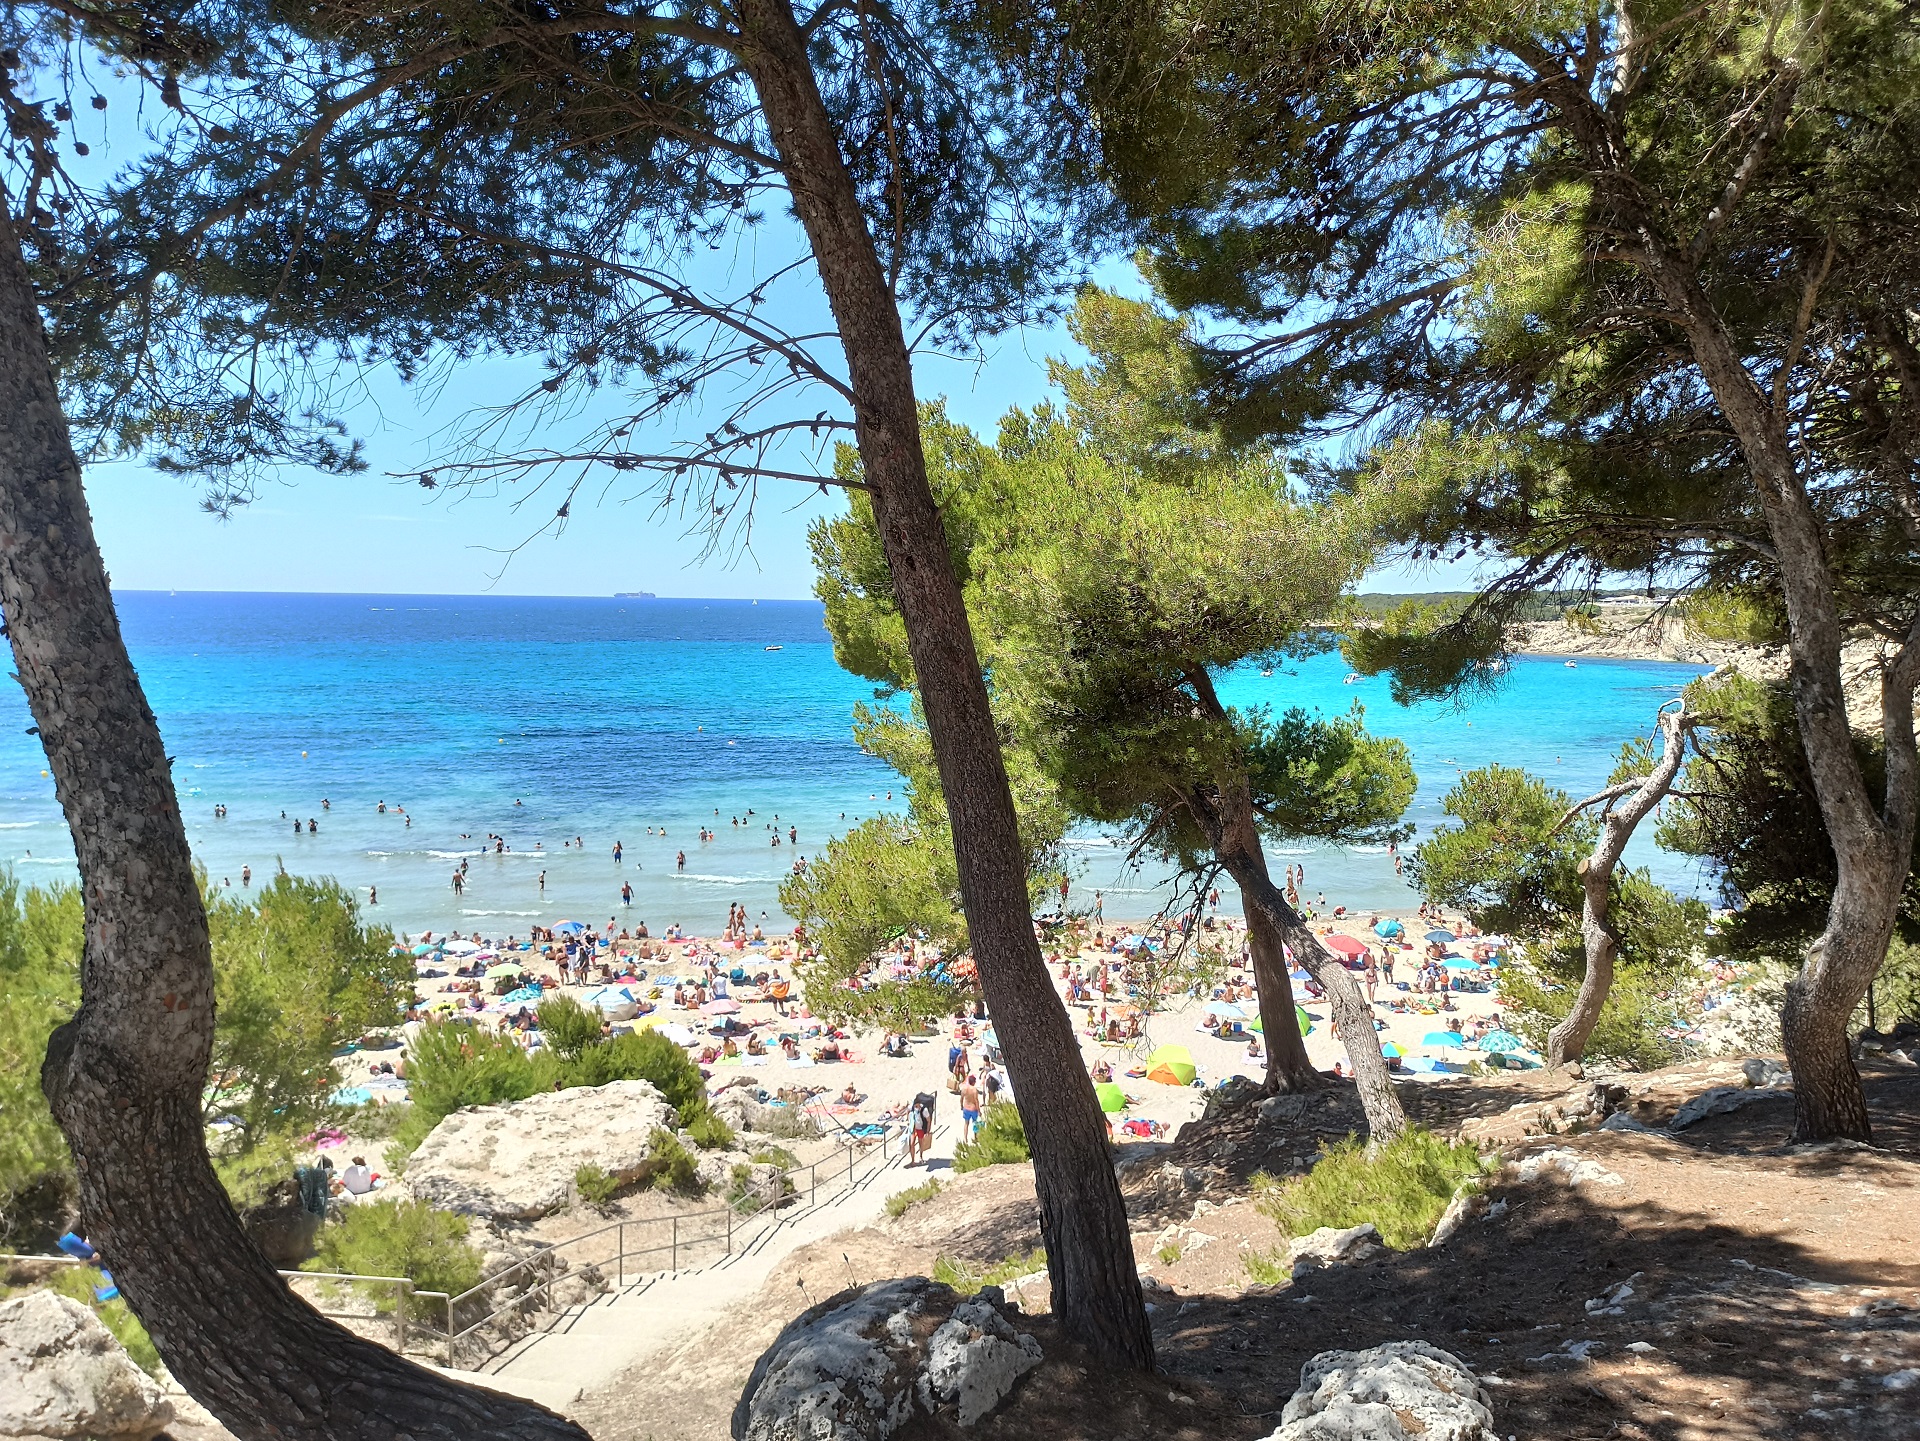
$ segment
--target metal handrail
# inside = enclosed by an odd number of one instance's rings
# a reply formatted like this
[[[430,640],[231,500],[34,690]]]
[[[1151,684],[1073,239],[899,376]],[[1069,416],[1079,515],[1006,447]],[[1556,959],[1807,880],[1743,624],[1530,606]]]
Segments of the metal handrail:
[[[559,1276],[552,1264],[560,1252],[614,1232],[617,1286],[626,1289],[628,1261],[667,1252],[670,1260],[666,1273],[678,1270],[681,1249],[722,1240],[725,1255],[733,1254],[737,1220],[761,1217],[801,1198],[800,1187],[787,1188],[801,1169],[808,1172],[804,1206],[815,1205],[821,1192],[821,1167],[839,1172],[841,1154],[769,1177],[765,1192],[748,1211],[733,1203],[688,1214],[609,1223],[579,1236],[545,1246],[494,1273],[459,1295],[416,1289],[411,1278],[299,1270],[277,1270],[281,1279],[380,1284],[396,1287],[394,1350],[404,1355],[408,1344],[410,1301],[445,1302],[445,1330],[432,1338],[443,1347],[446,1366],[453,1367],[457,1343],[511,1310],[526,1308],[530,1299],[539,1294],[550,1306]],[[519,1295],[491,1310],[466,1327],[455,1329],[456,1308],[519,1272],[543,1265],[547,1274]],[[868,1147],[844,1146],[844,1169],[839,1176],[839,1190],[851,1185],[861,1161],[886,1155],[885,1142]],[[625,1240],[628,1226],[669,1225],[671,1238],[664,1244],[629,1250]],[[691,1238],[682,1236],[681,1224],[711,1217],[725,1217],[725,1226]],[[91,1263],[66,1255],[14,1255],[7,1259],[23,1262],[82,1265]],[[319,1314],[337,1320],[367,1320],[359,1313],[320,1310]]]

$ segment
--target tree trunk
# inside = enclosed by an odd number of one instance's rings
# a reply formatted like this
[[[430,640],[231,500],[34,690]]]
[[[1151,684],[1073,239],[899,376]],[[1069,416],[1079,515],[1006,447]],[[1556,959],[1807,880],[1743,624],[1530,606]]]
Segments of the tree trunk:
[[[1848,1021],[1885,960],[1909,869],[1920,793],[1920,762],[1913,732],[1913,691],[1920,660],[1920,638],[1910,633],[1883,679],[1887,787],[1876,807],[1853,743],[1839,664],[1845,633],[1818,519],[1796,465],[1782,409],[1771,402],[1741,360],[1689,263],[1648,229],[1649,272],[1685,328],[1691,350],[1748,463],[1775,551],[1787,616],[1790,677],[1801,739],[1838,869],[1826,926],[1788,989],[1782,1017],[1786,1054],[1795,1077],[1795,1141],[1871,1140],[1871,1125],[1847,1038]]]
[[[1326,991],[1338,1037],[1345,1047],[1369,1126],[1371,1145],[1391,1140],[1406,1130],[1406,1117],[1393,1085],[1375,1028],[1372,1008],[1346,964],[1329,953],[1260,867],[1251,864],[1245,850],[1229,845],[1218,857],[1240,887],[1247,904],[1260,908],[1304,967]]]
[[[4,195],[0,192],[0,610],[75,846],[86,909],[81,1008],[51,1039],[41,1081],[76,1161],[84,1226],[173,1374],[231,1430],[244,1438],[580,1438],[582,1430],[532,1403],[454,1383],[332,1323],[294,1296],[241,1227],[206,1154],[200,1104],[213,1037],[214,993],[208,929],[162,740],[122,641],[32,291]]]
[[[1250,916],[1256,908],[1326,993],[1338,1035],[1346,1048],[1374,1144],[1388,1140],[1404,1132],[1407,1123],[1380,1046],[1371,1007],[1347,966],[1332,956],[1272,882],[1256,846],[1250,849],[1246,838],[1255,834],[1250,812],[1240,810],[1249,799],[1245,788],[1222,787],[1211,796],[1197,789],[1190,797],[1191,810],[1205,830],[1216,857],[1239,886]],[[1270,1032],[1274,1023],[1266,1018],[1263,992],[1263,1023]]]
[[[962,903],[978,968],[1032,1150],[1054,1311],[1071,1334],[1109,1365],[1152,1368],[1153,1346],[1103,1118],[1064,1006],[1054,990],[1033,931],[1020,840],[1000,746],[962,595],[925,467],[911,367],[898,312],[788,0],[742,0],[742,63],[751,75],[834,316],[848,365],[860,457],[913,662],[952,827]]]
[[[1263,908],[1248,902],[1245,907],[1250,952],[1267,1054],[1265,1089],[1271,1093],[1300,1091],[1325,1087],[1328,1080],[1311,1064],[1295,1014],[1295,1003],[1282,936]],[[1272,885],[1259,838],[1253,827],[1251,797],[1244,794],[1227,810],[1236,820],[1236,844],[1248,856],[1250,866]]]
[[[1570,1013],[1549,1034],[1547,1048],[1548,1063],[1558,1066],[1580,1060],[1610,993],[1619,938],[1610,920],[1612,875],[1637,825],[1668,795],[1685,757],[1687,737],[1697,722],[1682,709],[1660,714],[1659,723],[1664,739],[1662,756],[1651,772],[1639,781],[1612,786],[1570,810],[1561,825],[1588,806],[1604,801],[1607,807],[1601,818],[1601,830],[1592,853],[1584,860],[1581,875],[1583,890],[1582,930],[1587,970]],[[1622,796],[1627,798],[1616,809],[1612,802]]]

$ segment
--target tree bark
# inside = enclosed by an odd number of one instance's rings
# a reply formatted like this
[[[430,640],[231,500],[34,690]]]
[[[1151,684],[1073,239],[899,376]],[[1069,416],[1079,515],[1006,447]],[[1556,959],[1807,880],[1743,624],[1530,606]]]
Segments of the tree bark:
[[[1047,971],[1032,927],[1021,846],[999,740],[961,591],[925,468],[911,366],[898,311],[788,0],[744,0],[738,7],[742,62],[753,82],[837,324],[853,390],[857,444],[899,610],[903,619],[952,828],[961,896],[982,987],[993,1015],[1031,1147],[1055,1312],[1069,1333],[1109,1365],[1152,1369],[1153,1347],[1105,1125],[1069,1019]]]
[[[1599,836],[1582,869],[1583,899],[1582,930],[1587,969],[1571,1012],[1548,1034],[1547,1059],[1556,1066],[1580,1060],[1610,993],[1619,938],[1610,920],[1612,875],[1636,827],[1669,793],[1685,758],[1687,738],[1696,722],[1683,708],[1659,715],[1664,750],[1653,770],[1639,781],[1613,786],[1570,810],[1561,825],[1586,807],[1605,801]],[[1622,795],[1627,798],[1616,808],[1612,803]]]
[[[1648,272],[1682,322],[1693,354],[1749,465],[1776,555],[1787,615],[1790,676],[1799,730],[1825,826],[1836,853],[1837,875],[1827,921],[1801,972],[1788,984],[1782,1017],[1784,1047],[1795,1078],[1795,1141],[1872,1140],[1865,1098],[1850,1052],[1848,1022],[1883,963],[1897,919],[1920,807],[1920,762],[1913,730],[1913,691],[1920,672],[1920,635],[1910,633],[1883,675],[1883,723],[1888,784],[1876,806],[1854,745],[1839,663],[1846,634],[1820,526],[1792,452],[1786,421],[1743,363],[1692,268],[1647,226]]]
[[[1245,907],[1250,952],[1267,1055],[1265,1088],[1270,1094],[1324,1088],[1329,1082],[1311,1063],[1295,1014],[1295,1004],[1283,938],[1262,907],[1249,903]],[[1271,885],[1271,878],[1257,834],[1253,831],[1250,794],[1229,811],[1240,820],[1234,844],[1248,856],[1250,865]]]
[[[81,1007],[50,1040],[41,1082],[76,1160],[84,1226],[170,1369],[229,1429],[242,1438],[577,1438],[586,1433],[533,1403],[456,1384],[328,1321],[292,1293],[243,1230],[206,1156],[200,1105],[214,1030],[214,988],[207,923],[161,738],[123,643],[46,347],[39,313],[4,194],[0,192],[0,610],[74,843],[86,906]]]

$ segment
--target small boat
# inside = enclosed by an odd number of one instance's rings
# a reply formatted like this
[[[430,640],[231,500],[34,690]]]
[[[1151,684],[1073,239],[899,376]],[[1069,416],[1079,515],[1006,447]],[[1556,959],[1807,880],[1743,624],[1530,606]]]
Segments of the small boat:
[[[1363,678],[1358,672],[1350,672],[1344,678],[1343,684],[1351,685],[1359,681]]]
[[[778,645],[769,645],[764,648],[766,652],[773,652],[782,650],[784,646]]]
[[[1566,668],[1577,668],[1577,663],[1571,660],[1564,663]]]
[[[1271,677],[1274,673],[1273,668],[1269,666],[1262,669],[1260,673],[1263,677]]]

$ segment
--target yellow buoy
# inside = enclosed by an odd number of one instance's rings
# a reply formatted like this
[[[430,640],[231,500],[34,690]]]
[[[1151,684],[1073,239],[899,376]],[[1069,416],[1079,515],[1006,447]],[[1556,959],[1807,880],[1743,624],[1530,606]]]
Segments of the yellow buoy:
[[[301,754],[304,759],[309,755],[307,751],[303,750]]]

